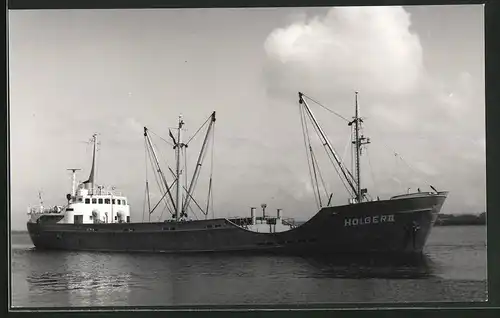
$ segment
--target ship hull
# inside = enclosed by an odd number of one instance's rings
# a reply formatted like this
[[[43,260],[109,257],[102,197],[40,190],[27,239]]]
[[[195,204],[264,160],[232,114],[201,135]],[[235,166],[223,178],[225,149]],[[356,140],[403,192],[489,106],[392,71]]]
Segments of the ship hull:
[[[259,233],[250,231],[237,225],[230,219],[225,218],[197,221],[149,223],[83,224],[38,223],[28,222],[27,227],[33,243],[37,249],[80,250],[94,251],[137,252],[189,253],[202,252],[266,252],[292,254],[348,254],[370,253],[413,254],[422,252],[438,214],[446,198],[446,193],[419,197],[367,202],[358,204],[323,208],[308,221],[300,226],[287,231],[274,233]]]

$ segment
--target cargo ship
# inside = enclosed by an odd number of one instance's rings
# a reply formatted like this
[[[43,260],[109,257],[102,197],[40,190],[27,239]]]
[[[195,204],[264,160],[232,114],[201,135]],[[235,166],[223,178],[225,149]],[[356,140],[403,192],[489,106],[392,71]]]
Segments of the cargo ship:
[[[448,195],[448,191],[439,191],[429,185],[429,191],[408,191],[385,199],[373,198],[361,182],[361,157],[363,148],[371,141],[362,134],[363,119],[359,116],[358,93],[355,94],[355,115],[348,122],[352,135],[352,150],[353,168],[349,170],[338,155],[312,111],[308,101],[314,100],[299,92],[299,107],[301,111],[301,121],[318,211],[304,223],[298,225],[290,218],[284,218],[282,210],[278,209],[274,215],[266,212],[267,204],[261,204],[261,212],[255,207],[251,208],[247,217],[222,217],[208,216],[211,196],[212,172],[210,176],[208,194],[204,208],[193,195],[214,129],[216,118],[215,110],[202,126],[207,128],[193,174],[188,178],[182,158],[190,141],[182,142],[184,121],[181,115],[173,134],[169,129],[169,136],[175,152],[175,167],[163,170],[148,128],[144,127],[145,144],[162,196],[157,202],[151,202],[148,178],[146,178],[147,208],[148,219],[161,206],[171,214],[164,220],[154,222],[150,220],[138,222],[131,220],[129,199],[114,189],[95,184],[95,165],[97,134],[92,137],[93,149],[92,164],[88,180],[77,185],[76,178],[77,169],[71,169],[73,177],[72,190],[66,197],[66,204],[48,209],[41,203],[39,207],[29,208],[27,228],[35,248],[42,250],[82,250],[89,251],[183,253],[208,252],[266,252],[305,255],[370,254],[414,255],[421,254],[438,215]],[[346,204],[332,205],[332,194],[325,198],[320,195],[319,168],[310,140],[309,129],[315,132],[336,170],[350,197]],[[194,209],[201,214],[201,219],[195,219]]]

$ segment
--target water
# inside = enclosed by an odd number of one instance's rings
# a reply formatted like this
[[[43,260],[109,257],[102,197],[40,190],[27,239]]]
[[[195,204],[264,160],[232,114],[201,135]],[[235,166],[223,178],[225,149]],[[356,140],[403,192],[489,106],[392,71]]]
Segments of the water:
[[[379,260],[368,260],[362,259],[346,261],[277,256],[197,255],[134,254],[75,252],[42,252],[34,250],[27,234],[13,234],[11,263],[12,281],[12,307],[124,306],[210,305],[340,303],[379,302],[482,301],[487,299],[486,230],[484,226],[450,226],[434,228],[426,250],[427,257],[419,261],[399,261],[395,263]]]

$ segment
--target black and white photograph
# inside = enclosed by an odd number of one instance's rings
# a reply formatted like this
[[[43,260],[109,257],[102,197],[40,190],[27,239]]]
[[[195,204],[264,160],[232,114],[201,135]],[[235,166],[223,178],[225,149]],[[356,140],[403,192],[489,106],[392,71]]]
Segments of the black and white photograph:
[[[367,6],[231,8],[12,10],[8,11],[8,57],[10,205],[10,308],[17,309],[122,307],[279,306],[480,302],[488,301],[486,181],[484,5],[435,5],[431,6]]]

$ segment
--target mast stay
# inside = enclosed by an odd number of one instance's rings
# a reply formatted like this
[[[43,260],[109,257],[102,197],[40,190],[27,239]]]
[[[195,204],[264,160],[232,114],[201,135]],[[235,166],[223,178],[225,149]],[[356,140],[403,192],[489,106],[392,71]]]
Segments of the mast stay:
[[[352,199],[353,203],[361,203],[367,193],[366,189],[361,188],[360,165],[360,159],[362,146],[371,143],[369,139],[360,134],[362,120],[359,116],[359,108],[357,100],[357,91],[356,94],[356,107],[355,116],[351,122],[344,117],[332,111],[299,91],[299,106],[301,106],[301,117],[308,117],[312,123],[315,131],[322,143],[332,164],[339,175],[341,180]],[[355,146],[355,174],[353,175],[349,169],[344,164],[340,157],[332,146],[330,141],[314,115],[307,102],[306,98],[314,102],[333,113],[344,120],[348,122],[348,126],[353,126],[354,131],[352,144]],[[320,207],[321,207],[321,202],[318,183],[316,175],[317,163],[309,142],[309,151],[311,158],[311,162],[316,181],[316,190]],[[313,177],[310,168],[311,180]],[[328,205],[332,196],[330,195]]]

